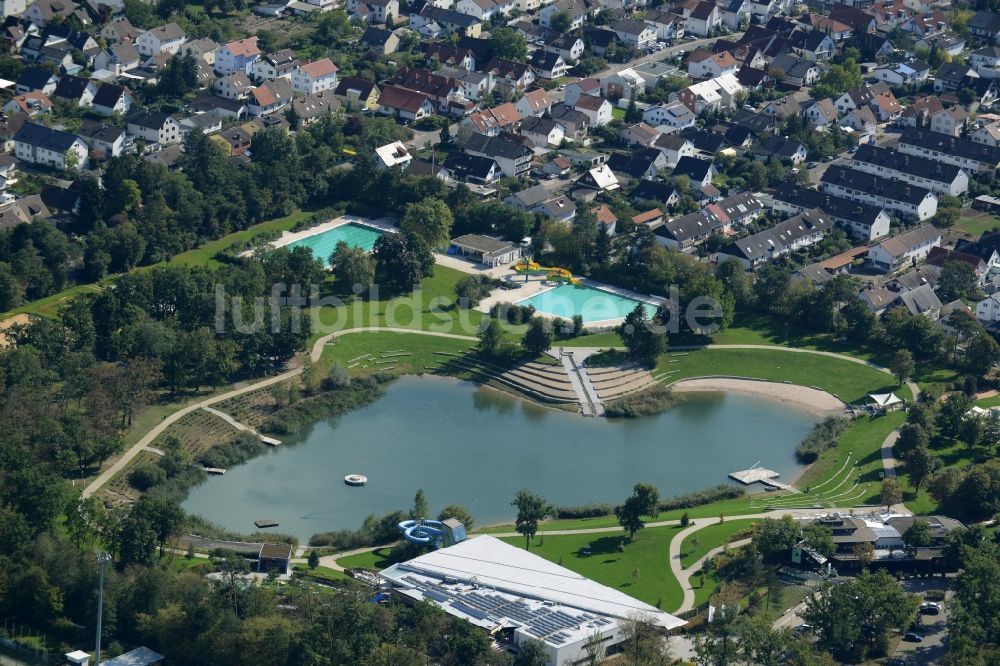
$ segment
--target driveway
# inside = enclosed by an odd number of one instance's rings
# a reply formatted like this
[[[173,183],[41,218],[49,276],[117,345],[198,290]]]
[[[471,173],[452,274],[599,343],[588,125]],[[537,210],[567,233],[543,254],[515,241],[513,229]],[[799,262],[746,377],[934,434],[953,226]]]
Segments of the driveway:
[[[945,642],[947,631],[947,620],[950,602],[954,592],[948,590],[945,595],[945,600],[942,605],[942,612],[938,615],[928,615],[920,614],[915,624],[919,625],[918,633],[923,634],[923,641],[918,643],[901,640],[892,654],[894,659],[904,659],[907,665],[941,664],[946,649]],[[930,590],[939,590],[950,583],[940,578],[920,579],[902,581],[905,591],[915,593]]]

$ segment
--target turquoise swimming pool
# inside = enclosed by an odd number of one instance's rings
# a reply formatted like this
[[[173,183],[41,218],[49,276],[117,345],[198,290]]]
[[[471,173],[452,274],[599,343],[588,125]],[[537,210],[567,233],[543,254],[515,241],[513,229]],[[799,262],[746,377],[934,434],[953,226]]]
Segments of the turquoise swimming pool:
[[[349,222],[320,233],[303,238],[290,243],[287,247],[292,248],[303,246],[311,249],[315,257],[328,261],[336,246],[341,241],[346,242],[349,246],[371,251],[383,232],[373,228]]]
[[[585,323],[589,323],[625,317],[641,301],[592,287],[581,285],[564,284],[517,302],[518,306],[532,305],[536,311],[554,316],[570,319],[577,314],[581,315]],[[646,304],[645,309],[651,318],[656,312],[656,306]]]

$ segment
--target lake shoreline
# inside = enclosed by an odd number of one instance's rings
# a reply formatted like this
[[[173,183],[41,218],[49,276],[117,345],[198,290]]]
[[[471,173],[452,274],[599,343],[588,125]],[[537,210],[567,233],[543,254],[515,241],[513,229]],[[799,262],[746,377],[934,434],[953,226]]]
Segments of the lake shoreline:
[[[797,409],[807,411],[816,416],[823,417],[834,415],[842,415],[844,411],[844,403],[827,392],[794,384],[786,384],[761,380],[719,377],[697,378],[681,380],[671,385],[671,389],[680,393],[708,392],[713,393],[738,393],[781,403]]]

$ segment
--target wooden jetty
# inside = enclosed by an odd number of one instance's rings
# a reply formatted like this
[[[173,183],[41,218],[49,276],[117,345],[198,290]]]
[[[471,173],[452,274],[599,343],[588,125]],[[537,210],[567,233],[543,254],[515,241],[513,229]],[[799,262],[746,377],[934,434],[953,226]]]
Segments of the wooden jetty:
[[[202,468],[207,474],[218,475],[222,475],[226,473],[226,469],[221,468],[207,467]]]
[[[730,473],[729,477],[746,485],[750,485],[754,483],[761,483],[765,485],[795,493],[801,492],[799,490],[788,484],[783,483],[776,480],[781,474],[772,470],[756,466],[749,469]]]

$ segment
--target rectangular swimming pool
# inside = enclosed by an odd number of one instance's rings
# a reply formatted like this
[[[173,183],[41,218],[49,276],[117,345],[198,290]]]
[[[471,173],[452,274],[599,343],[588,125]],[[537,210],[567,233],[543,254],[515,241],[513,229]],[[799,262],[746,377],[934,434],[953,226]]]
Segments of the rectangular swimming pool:
[[[376,241],[382,236],[383,232],[373,228],[351,222],[349,222],[323,232],[294,241],[286,246],[290,249],[301,246],[311,248],[315,257],[327,263],[337,244],[341,241],[346,242],[349,246],[371,251]]]
[[[531,305],[539,312],[571,320],[577,313],[582,316],[585,324],[600,321],[622,318],[632,311],[641,301],[596,288],[582,285],[565,284],[539,293],[516,303],[522,306]],[[645,308],[649,317],[655,315],[657,307],[648,303]]]

